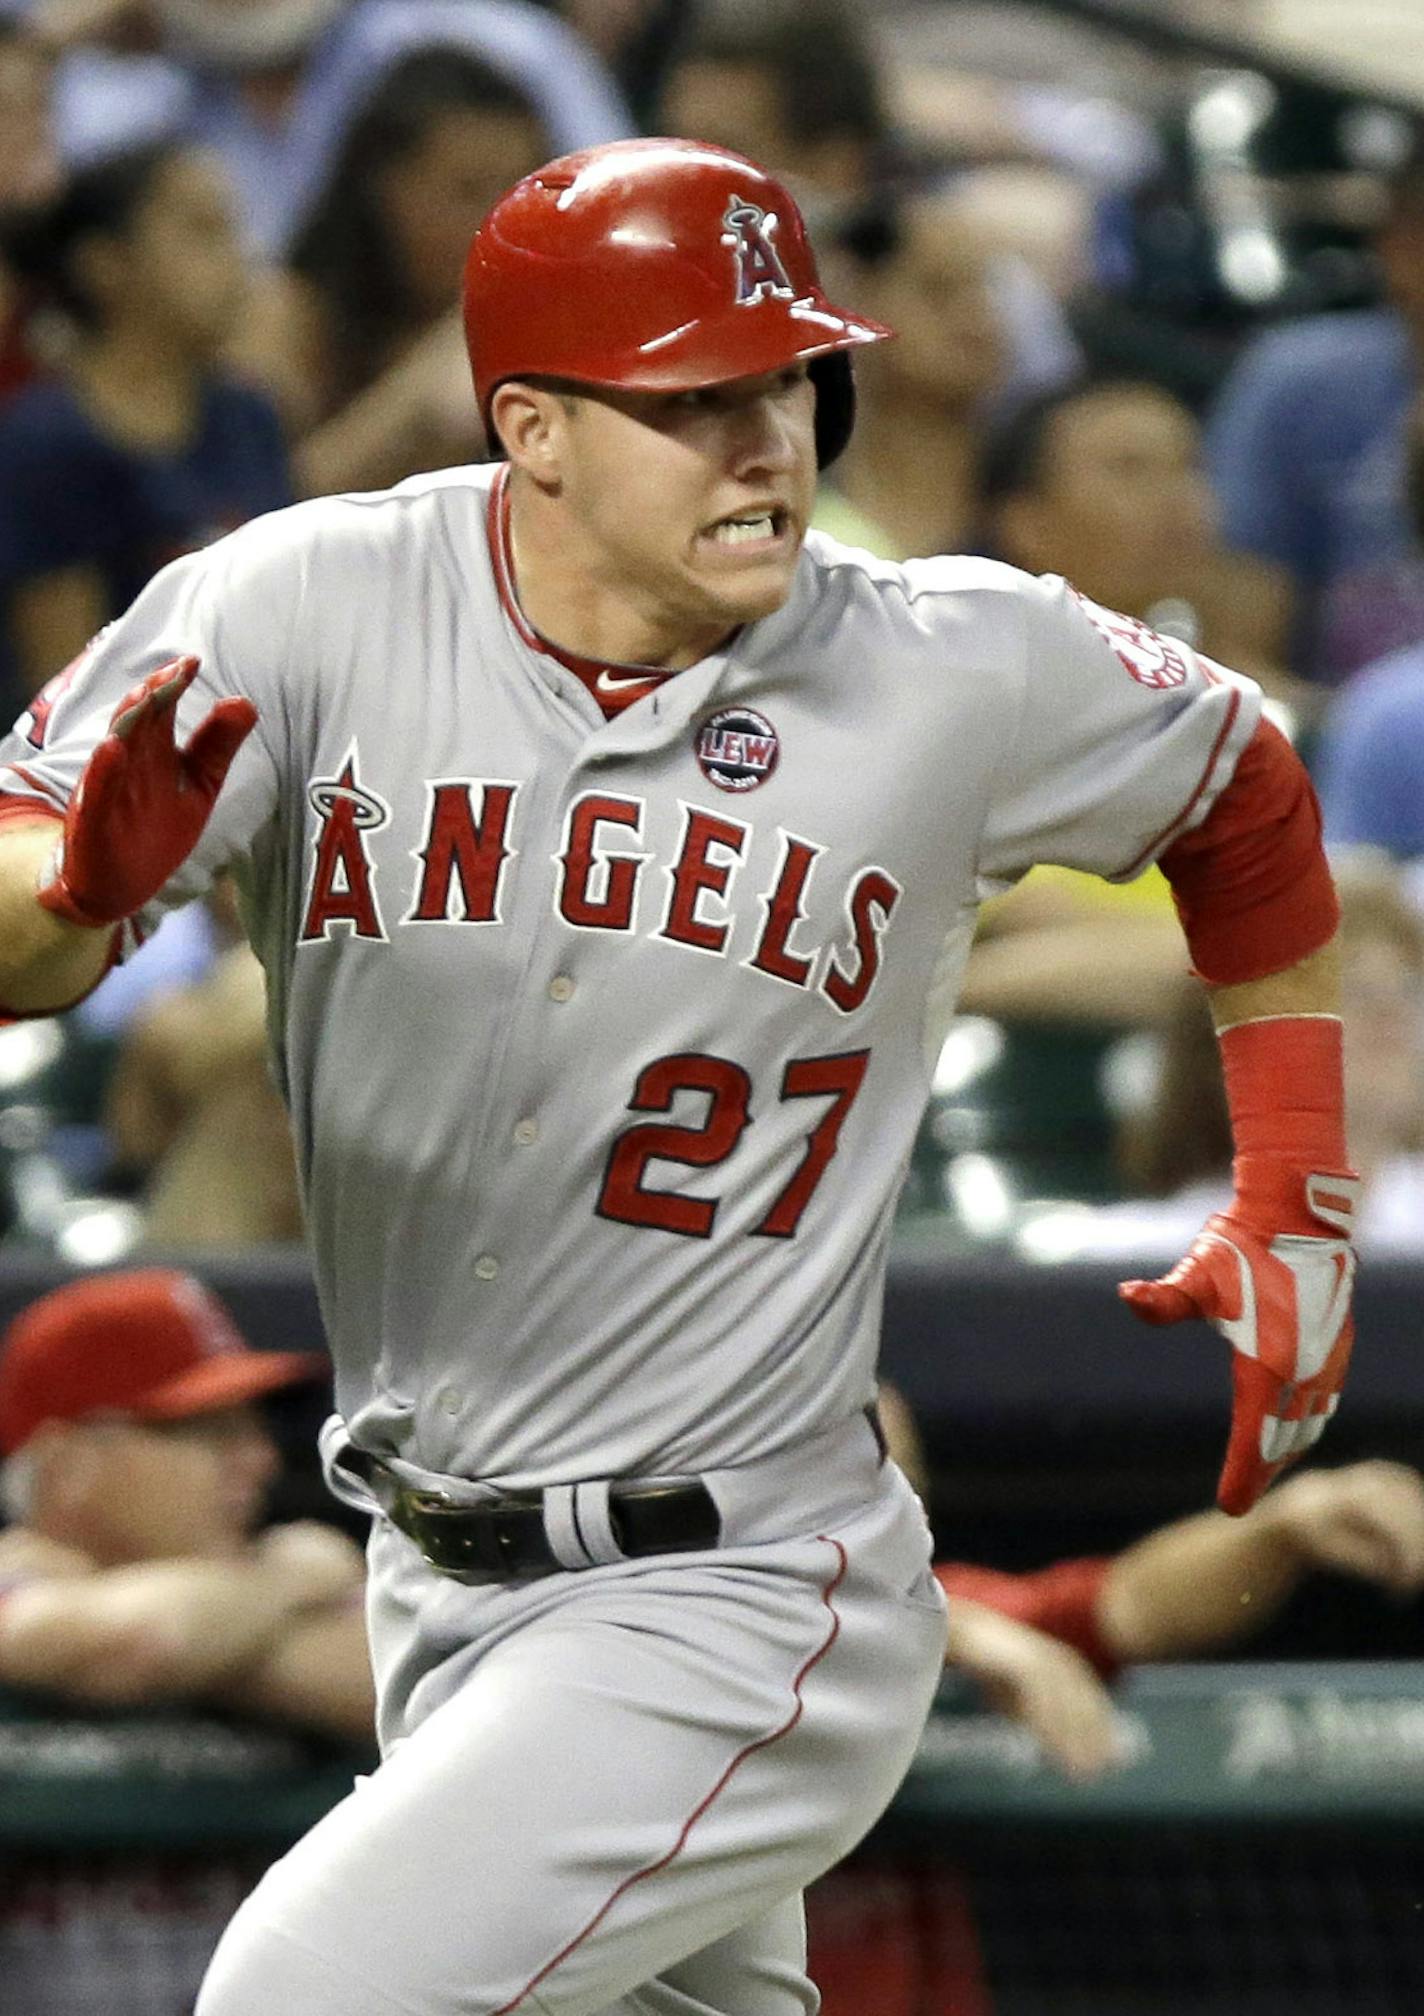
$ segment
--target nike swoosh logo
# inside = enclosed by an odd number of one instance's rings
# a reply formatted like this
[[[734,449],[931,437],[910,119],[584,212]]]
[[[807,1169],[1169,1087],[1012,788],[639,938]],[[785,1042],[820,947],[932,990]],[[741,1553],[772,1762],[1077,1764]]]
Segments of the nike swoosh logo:
[[[626,676],[617,676],[601,670],[595,682],[596,690],[600,692],[613,693],[634,686],[640,686],[654,683],[660,675],[655,673]]]

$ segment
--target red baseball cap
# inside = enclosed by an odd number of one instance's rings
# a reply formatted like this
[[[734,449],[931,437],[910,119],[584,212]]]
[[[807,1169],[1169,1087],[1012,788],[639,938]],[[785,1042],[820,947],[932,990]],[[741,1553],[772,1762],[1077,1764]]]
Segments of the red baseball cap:
[[[170,1421],[238,1405],[270,1391],[320,1375],[328,1366],[324,1352],[260,1352],[249,1347],[218,1300],[192,1276],[169,1268],[105,1273],[68,1283],[35,1302],[14,1319],[0,1342],[0,1454],[13,1454],[48,1420],[72,1421],[107,1411],[150,1421]]]

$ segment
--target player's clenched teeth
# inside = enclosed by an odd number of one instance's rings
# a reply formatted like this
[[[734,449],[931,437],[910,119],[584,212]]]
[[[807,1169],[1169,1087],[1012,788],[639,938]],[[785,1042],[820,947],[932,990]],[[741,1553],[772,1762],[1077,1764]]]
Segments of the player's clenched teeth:
[[[713,528],[713,536],[723,543],[735,544],[774,536],[774,523],[770,515],[747,519],[735,519],[724,521]]]
[[[761,542],[778,538],[787,526],[787,514],[778,508],[771,511],[727,517],[709,528],[708,536],[722,544],[733,545]]]

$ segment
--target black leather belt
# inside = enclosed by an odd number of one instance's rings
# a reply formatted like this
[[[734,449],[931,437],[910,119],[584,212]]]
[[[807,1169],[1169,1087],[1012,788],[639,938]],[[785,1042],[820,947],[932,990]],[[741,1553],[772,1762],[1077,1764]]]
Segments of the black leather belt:
[[[397,1486],[385,1508],[394,1523],[414,1541],[430,1565],[448,1575],[510,1576],[547,1574],[562,1569],[546,1533],[542,1493],[512,1494],[478,1505],[458,1505],[438,1494]],[[664,1485],[612,1484],[608,1497],[608,1516],[613,1535],[624,1555],[633,1558],[716,1547],[720,1537],[720,1514],[709,1490],[699,1480]]]
[[[395,1474],[372,1455],[351,1445],[341,1460],[364,1478],[391,1521],[415,1543],[430,1566],[454,1578],[537,1576],[565,1569],[548,1538],[543,1492],[510,1493],[472,1506],[401,1484]],[[720,1514],[711,1492],[700,1479],[665,1484],[613,1481],[608,1485],[608,1521],[614,1539],[625,1557],[634,1558],[715,1548],[722,1537]],[[884,1461],[887,1446],[875,1406],[863,1410]]]

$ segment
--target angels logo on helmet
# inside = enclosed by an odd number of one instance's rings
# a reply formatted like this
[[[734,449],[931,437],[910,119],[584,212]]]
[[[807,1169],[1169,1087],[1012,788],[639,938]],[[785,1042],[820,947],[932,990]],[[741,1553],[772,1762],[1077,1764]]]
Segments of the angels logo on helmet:
[[[724,242],[732,248],[737,268],[736,300],[739,305],[753,305],[767,294],[795,298],[795,289],[773,242],[773,236],[778,220],[774,212],[769,212],[739,196],[733,196],[724,217]]]

